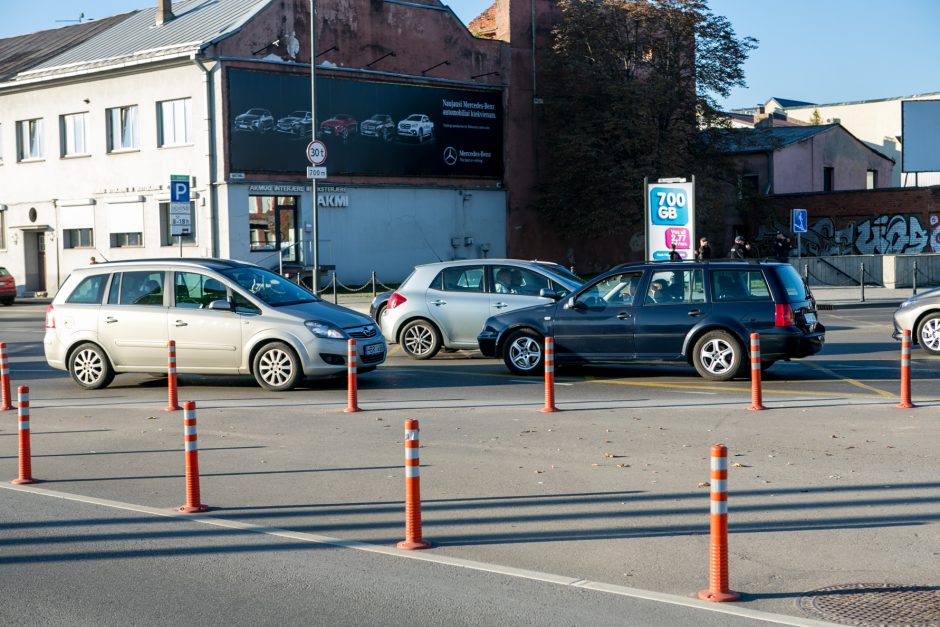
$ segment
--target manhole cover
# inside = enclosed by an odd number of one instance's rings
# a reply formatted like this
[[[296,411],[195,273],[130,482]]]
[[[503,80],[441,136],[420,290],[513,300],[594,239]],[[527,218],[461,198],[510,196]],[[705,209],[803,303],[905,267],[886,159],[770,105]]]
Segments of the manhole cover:
[[[814,591],[800,598],[800,608],[825,620],[832,622],[863,627],[940,626],[940,586],[910,586],[882,583],[857,583],[828,587]]]

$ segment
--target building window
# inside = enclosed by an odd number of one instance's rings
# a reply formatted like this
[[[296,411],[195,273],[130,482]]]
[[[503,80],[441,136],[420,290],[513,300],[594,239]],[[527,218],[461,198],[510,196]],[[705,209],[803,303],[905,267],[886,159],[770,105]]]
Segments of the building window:
[[[192,143],[191,132],[191,98],[167,101],[158,103],[158,128],[159,146],[166,146],[183,145]]]
[[[127,233],[110,233],[110,244],[111,248],[130,247],[138,247],[142,246],[142,233],[138,232],[131,232]]]
[[[138,127],[138,109],[137,105],[107,109],[108,141],[108,151],[112,152],[139,148]]]
[[[878,189],[878,170],[868,170],[866,174],[866,189]]]
[[[823,191],[829,192],[833,191],[834,167],[823,167],[823,173],[824,177],[823,186],[824,187]]]
[[[61,155],[64,157],[88,154],[86,136],[88,116],[87,112],[82,113],[68,114],[60,116]]]
[[[293,196],[280,197],[270,196],[249,196],[249,208],[250,250],[254,252],[281,250],[284,261],[294,261],[297,256],[297,252],[294,245],[296,240],[296,226],[297,197]]]
[[[179,245],[179,237],[173,234],[170,206],[170,202],[161,202],[159,206],[161,230],[161,246]],[[182,243],[193,244],[196,242],[195,231],[195,202],[190,202],[189,220],[190,228],[190,234],[182,236]]]
[[[75,228],[73,229],[67,229],[63,230],[63,247],[67,249],[76,248],[92,248],[94,245],[93,228]]]
[[[25,120],[16,122],[17,128],[17,157],[18,161],[22,161],[42,158],[42,119],[34,119],[32,120]]]

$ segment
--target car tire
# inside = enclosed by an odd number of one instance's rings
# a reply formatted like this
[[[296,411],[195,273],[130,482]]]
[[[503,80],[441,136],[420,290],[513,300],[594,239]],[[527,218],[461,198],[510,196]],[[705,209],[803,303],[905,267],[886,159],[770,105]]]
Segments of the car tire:
[[[256,380],[261,387],[269,391],[287,391],[296,386],[303,376],[302,366],[299,359],[293,349],[284,342],[273,342],[266,345],[255,354],[252,371]]]
[[[414,359],[421,360],[429,359],[435,356],[441,348],[441,334],[435,325],[428,320],[418,319],[407,323],[402,329],[399,342],[404,352]]]
[[[699,375],[706,379],[714,381],[727,381],[739,376],[746,369],[748,361],[741,343],[730,333],[726,331],[716,330],[704,334],[695,344],[693,351],[693,364]]]
[[[379,323],[381,322],[381,318],[386,308],[386,305],[382,305],[376,310],[374,320]]]
[[[344,126],[342,133],[342,137],[343,141],[348,140],[349,134],[349,129],[345,127]]]
[[[940,355],[940,313],[931,313],[921,320],[917,327],[916,336],[915,340],[921,347],[926,352],[932,355]]]
[[[115,373],[105,352],[97,344],[87,342],[78,346],[71,354],[68,361],[68,370],[74,382],[83,389],[95,390],[107,387],[114,379]]]
[[[15,298],[7,298],[2,301],[3,306],[12,306],[14,303]]]
[[[508,337],[502,348],[502,357],[505,364],[510,371],[519,375],[535,375],[541,373],[544,367],[544,340],[535,332],[528,330],[518,330]]]
[[[418,142],[423,144],[424,140],[424,134],[422,129],[418,129]]]

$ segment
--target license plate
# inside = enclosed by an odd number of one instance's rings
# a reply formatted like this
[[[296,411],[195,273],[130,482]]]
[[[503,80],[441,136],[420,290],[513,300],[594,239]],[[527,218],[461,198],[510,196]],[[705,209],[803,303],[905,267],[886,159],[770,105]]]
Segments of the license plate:
[[[804,316],[807,324],[814,327],[817,323],[817,316],[813,313],[806,313]]]
[[[381,344],[373,344],[371,345],[366,345],[364,348],[364,354],[369,356],[376,355],[384,353],[384,346]]]

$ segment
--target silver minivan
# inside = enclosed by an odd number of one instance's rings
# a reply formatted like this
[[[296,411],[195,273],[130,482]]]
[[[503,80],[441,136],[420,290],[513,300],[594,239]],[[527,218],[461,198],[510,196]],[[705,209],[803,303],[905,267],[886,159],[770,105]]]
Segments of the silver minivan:
[[[47,309],[44,343],[45,358],[52,367],[68,371],[78,385],[89,390],[107,387],[117,373],[166,373],[168,340],[175,340],[178,374],[252,374],[263,388],[277,392],[293,388],[305,376],[328,376],[346,373],[347,340],[356,339],[360,374],[372,370],[386,360],[386,341],[369,316],[325,301],[304,288],[256,265],[224,259],[160,259],[97,264],[75,270],[66,280]]]

